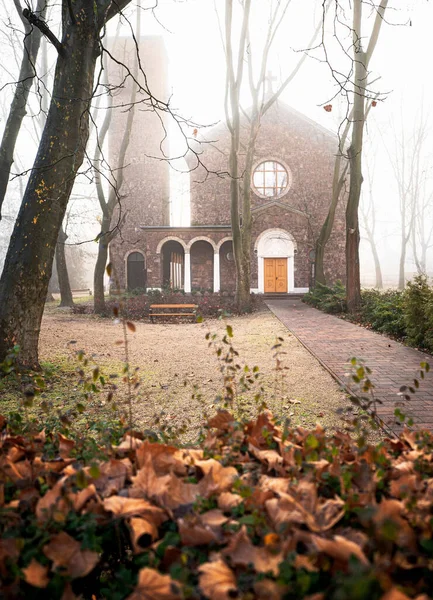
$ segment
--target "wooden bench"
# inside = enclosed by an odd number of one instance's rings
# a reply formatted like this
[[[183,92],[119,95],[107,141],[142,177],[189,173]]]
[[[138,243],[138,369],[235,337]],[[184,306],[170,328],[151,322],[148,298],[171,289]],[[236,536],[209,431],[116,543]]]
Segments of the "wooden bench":
[[[163,317],[167,318],[178,317],[191,317],[195,318],[197,310],[197,305],[193,304],[152,304],[150,308],[149,316],[152,324],[154,317]]]
[[[91,289],[87,288],[85,289],[71,289],[72,294],[79,294],[92,295],[92,293]]]

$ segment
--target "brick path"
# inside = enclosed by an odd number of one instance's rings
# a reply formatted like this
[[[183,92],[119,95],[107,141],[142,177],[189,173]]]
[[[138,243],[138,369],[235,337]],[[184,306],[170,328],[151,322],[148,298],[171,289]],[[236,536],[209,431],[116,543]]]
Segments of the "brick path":
[[[428,428],[433,430],[433,358],[379,334],[310,307],[298,299],[277,299],[265,301],[269,308],[279,319],[323,365],[341,383],[347,385],[348,380],[345,374],[349,371],[349,362],[352,357],[364,360],[366,365],[372,369],[371,379],[375,386],[375,395],[384,402],[378,405],[377,412],[386,425],[395,431],[399,429],[394,416],[395,403],[399,402],[402,412],[412,417],[416,428]],[[414,377],[420,380],[420,388],[410,401],[403,402],[397,394],[401,385],[411,384]],[[432,369],[423,381],[419,377],[419,364],[424,361],[429,362]]]

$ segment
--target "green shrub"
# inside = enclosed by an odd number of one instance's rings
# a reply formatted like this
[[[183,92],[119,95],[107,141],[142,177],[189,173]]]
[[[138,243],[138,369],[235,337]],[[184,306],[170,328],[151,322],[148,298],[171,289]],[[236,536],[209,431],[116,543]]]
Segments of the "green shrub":
[[[433,289],[428,283],[427,277],[423,275],[419,275],[407,284],[404,294],[404,320],[406,328],[407,341],[411,345],[418,347],[422,347],[433,350],[432,339],[433,315]]]
[[[346,291],[344,286],[339,279],[332,287],[318,283],[315,286],[311,291],[304,296],[303,301],[325,312],[334,314],[344,312],[346,311]]]
[[[361,296],[362,300],[361,308],[359,317],[362,324],[370,326],[374,330],[394,336],[402,338],[406,335],[406,329],[404,317],[404,312],[403,293],[399,291],[393,290],[381,291],[373,289],[374,290],[362,290]]]

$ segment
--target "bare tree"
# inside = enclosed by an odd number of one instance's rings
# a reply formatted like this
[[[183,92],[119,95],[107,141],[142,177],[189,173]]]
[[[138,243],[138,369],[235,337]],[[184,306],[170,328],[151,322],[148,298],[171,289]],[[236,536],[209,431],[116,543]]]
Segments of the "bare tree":
[[[349,165],[345,148],[352,121],[352,115],[350,115],[339,138],[339,143],[334,165],[332,192],[332,197],[327,216],[322,226],[316,243],[315,260],[315,281],[323,285],[327,284],[324,269],[324,264],[325,250],[333,229],[337,207],[343,191],[347,175]]]
[[[111,187],[107,199],[101,182],[101,151],[110,126],[113,109],[107,109],[97,142],[94,159],[95,182],[99,204],[102,212],[101,229],[98,238],[98,252],[94,272],[94,313],[101,313],[105,311],[104,279],[108,256],[108,245],[118,233],[119,227],[112,227],[113,214],[119,202],[119,197],[124,180],[125,157],[129,144],[134,118],[137,93],[137,87],[134,82],[131,88],[130,105],[117,160],[116,170],[117,176],[116,185]],[[140,2],[136,14],[136,29],[135,36],[139,44],[141,35],[141,17]],[[133,79],[137,79],[139,67],[138,62],[138,54],[135,53],[132,69]],[[108,72],[107,65],[105,65],[104,74]],[[106,79],[105,84],[109,83]]]
[[[418,248],[416,242],[418,238],[424,246],[425,253],[430,243],[432,234],[429,226],[419,221],[427,215],[428,205],[428,199],[424,195],[424,181],[426,177],[425,158],[424,154],[427,137],[426,120],[422,112],[419,119],[411,133],[407,133],[405,121],[402,116],[398,134],[394,125],[394,153],[391,153],[385,144],[386,150],[394,173],[398,195],[398,204],[400,215],[400,255],[399,264],[398,287],[401,291],[405,286],[405,267],[408,247],[412,239],[414,254],[418,269],[421,271],[423,249],[419,258]]]
[[[287,11],[290,1],[280,2],[271,7],[268,27],[256,77],[254,76],[253,53],[253,45],[250,34],[250,22],[251,0],[246,0],[237,7],[241,12],[240,34],[236,36],[233,21],[233,0],[226,0],[225,7],[224,46],[226,65],[226,79],[225,102],[226,121],[230,136],[229,172],[230,178],[231,222],[236,270],[236,301],[238,310],[242,312],[249,309],[251,301],[250,296],[251,242],[252,215],[251,210],[251,181],[256,143],[262,118],[283,92],[298,72],[308,55],[304,52],[293,70],[274,93],[266,95],[265,87],[269,55],[279,28]],[[240,97],[244,76],[248,83],[251,101],[250,107],[245,111],[241,106]],[[320,22],[307,47],[312,47],[322,27]],[[247,122],[247,132],[246,139],[242,139],[241,128],[243,117]],[[323,18],[330,4],[328,1],[323,3]]]
[[[363,0],[353,0],[352,41],[353,69],[353,120],[351,142],[348,153],[350,168],[350,182],[349,193],[346,210],[346,269],[347,303],[348,311],[353,312],[359,307],[361,300],[359,249],[360,234],[358,213],[362,182],[362,157],[363,141],[368,95],[369,65],[376,46],[387,5],[389,0],[382,0],[376,10],[376,15],[372,31],[368,41],[367,50],[363,49],[362,13],[363,7]]]
[[[26,366],[38,367],[38,345],[40,326],[57,239],[77,172],[83,160],[89,132],[89,110],[93,92],[93,82],[97,58],[101,51],[101,33],[110,19],[128,4],[131,0],[118,0],[115,4],[110,0],[76,0],[72,3],[67,0],[62,0],[62,40],[58,40],[43,22],[27,8],[22,12],[28,21],[43,32],[54,45],[58,54],[51,101],[43,134],[11,239],[0,284],[0,362],[14,343],[21,347],[20,361]]]
[[[374,172],[374,166],[371,165],[367,159],[368,195],[368,200],[366,200],[366,193],[363,194],[362,201],[360,205],[360,211],[362,218],[362,223],[366,233],[366,238],[370,245],[373,257],[375,269],[375,289],[383,289],[383,281],[381,267],[377,248],[375,235],[376,231],[376,209],[373,190]]]
[[[42,34],[39,28],[34,28],[32,23],[23,16],[19,0],[14,0],[15,7],[19,15],[25,31],[23,52],[20,70],[8,116],[6,122],[0,147],[0,221],[2,217],[1,211],[9,180],[10,172],[13,162],[16,143],[26,111],[28,98],[36,73],[36,61],[41,41]],[[46,0],[38,0],[34,15],[36,19],[43,21],[48,5]]]

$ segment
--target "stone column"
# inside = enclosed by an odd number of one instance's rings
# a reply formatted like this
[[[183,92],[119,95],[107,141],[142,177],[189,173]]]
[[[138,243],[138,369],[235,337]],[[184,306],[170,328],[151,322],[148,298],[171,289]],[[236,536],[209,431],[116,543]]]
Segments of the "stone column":
[[[220,257],[219,252],[214,253],[213,270],[213,289],[214,293],[219,292],[220,290]]]
[[[184,289],[185,293],[191,293],[191,272],[190,253],[189,251],[185,251],[184,256]]]

